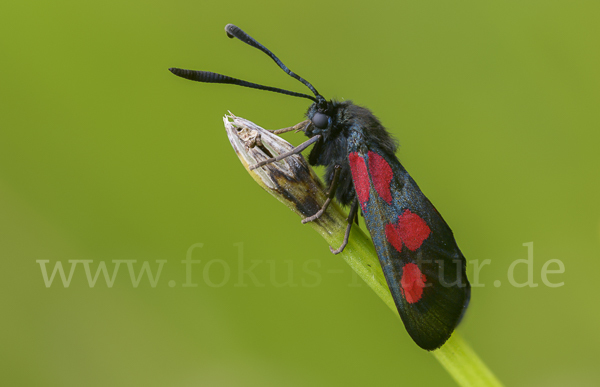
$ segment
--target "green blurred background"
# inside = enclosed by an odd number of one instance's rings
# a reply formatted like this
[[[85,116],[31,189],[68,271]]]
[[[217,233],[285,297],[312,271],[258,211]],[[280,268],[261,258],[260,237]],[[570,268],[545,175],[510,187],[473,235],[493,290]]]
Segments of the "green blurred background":
[[[155,2],[110,0],[101,2],[59,1],[4,2],[0,8],[0,229],[1,381],[3,385],[44,386],[209,386],[454,385],[435,358],[412,343],[400,322],[371,290],[358,282],[342,259],[331,255],[324,240],[254,183],[239,163],[225,135],[221,120],[227,110],[272,129],[301,122],[309,101],[235,86],[198,84],[174,77],[166,68],[179,67],[215,71],[250,81],[307,92],[261,52],[225,36],[223,26],[234,22],[275,52],[288,66],[314,84],[324,96],[348,99],[371,108],[402,144],[398,156],[453,229],[467,260],[491,260],[482,270],[460,332],[501,380],[512,386],[599,385],[598,276],[600,269],[599,138],[600,108],[600,5],[597,1],[415,2],[302,1]],[[58,277],[46,288],[38,260],[46,260],[49,272],[59,260],[69,272],[68,260],[91,260],[92,275],[101,261],[112,271],[114,260],[134,260],[137,274],[146,260],[155,274],[158,260],[166,260],[155,288],[145,276],[135,288],[123,262],[111,288],[101,275],[93,289],[88,285],[82,264],[77,264],[70,285],[66,289]],[[527,242],[534,242],[533,280],[540,286],[516,288],[507,282],[509,264],[527,257]],[[552,289],[542,283],[541,268],[549,259],[561,259],[566,272],[547,276],[551,282],[565,284]],[[195,287],[184,287],[186,251],[197,242],[204,245],[193,250]],[[247,274],[239,282],[239,260],[247,270],[254,262],[257,287]],[[516,267],[516,280],[526,282],[526,266]],[[285,136],[295,145],[304,139],[299,133]],[[285,283],[290,269],[294,286]]]

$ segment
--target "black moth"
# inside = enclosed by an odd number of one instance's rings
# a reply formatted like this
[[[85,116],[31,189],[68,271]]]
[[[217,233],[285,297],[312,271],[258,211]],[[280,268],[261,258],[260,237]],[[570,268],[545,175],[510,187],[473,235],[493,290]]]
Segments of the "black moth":
[[[306,114],[307,120],[293,127],[274,131],[278,133],[300,129],[304,131],[309,140],[288,153],[260,162],[250,168],[256,168],[299,152],[314,144],[308,159],[311,165],[326,166],[325,180],[329,188],[329,197],[334,197],[343,205],[351,205],[344,242],[340,248],[331,252],[337,254],[345,248],[353,222],[357,219],[359,206],[372,238],[389,288],[408,333],[421,348],[431,350],[438,348],[446,342],[461,319],[468,305],[470,297],[470,286],[465,273],[466,262],[454,239],[452,232],[437,210],[425,196],[395,156],[397,144],[371,111],[350,102],[326,101],[311,84],[291,71],[269,50],[236,26],[229,24],[224,28],[230,38],[234,37],[266,53],[289,75],[300,81],[310,89],[314,96],[253,83],[215,73],[171,68],[171,72],[186,79],[210,83],[226,83],[306,98],[313,101]],[[316,220],[324,211],[327,204],[318,213],[303,222]]]

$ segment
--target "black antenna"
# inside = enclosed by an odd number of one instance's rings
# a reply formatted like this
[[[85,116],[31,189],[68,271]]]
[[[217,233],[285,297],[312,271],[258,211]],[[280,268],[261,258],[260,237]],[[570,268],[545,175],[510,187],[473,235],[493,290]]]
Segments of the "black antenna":
[[[260,50],[265,53],[275,61],[279,67],[289,75],[294,78],[298,80],[308,87],[315,95],[316,97],[320,97],[320,95],[314,87],[307,81],[293,72],[286,66],[268,49],[246,33],[238,27],[232,24],[227,24],[225,28],[227,35],[231,38],[235,37],[247,44]]]
[[[273,87],[261,85],[216,73],[204,71],[187,70],[178,68],[168,68],[172,73],[180,77],[190,80],[208,83],[214,83],[233,84],[256,89],[271,91],[288,95],[307,98],[315,102],[318,100],[315,97],[305,94]]]
[[[218,83],[233,84],[256,89],[271,91],[293,96],[306,98],[316,102],[324,101],[324,99],[311,84],[290,70],[269,50],[236,26],[232,24],[228,24],[225,28],[227,35],[231,38],[236,37],[242,41],[254,47],[259,49],[271,57],[278,65],[282,69],[289,75],[303,83],[315,94],[316,98],[309,95],[278,88],[253,83],[216,73],[204,71],[187,70],[178,68],[170,68],[169,71],[180,77],[190,80],[208,83]]]

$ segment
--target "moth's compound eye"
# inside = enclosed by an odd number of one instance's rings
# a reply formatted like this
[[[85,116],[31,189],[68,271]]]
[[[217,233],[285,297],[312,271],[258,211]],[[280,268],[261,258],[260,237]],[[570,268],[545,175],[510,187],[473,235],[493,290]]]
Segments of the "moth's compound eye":
[[[318,112],[317,111],[312,118],[312,122],[316,127],[320,129],[324,129],[328,127],[329,117],[325,114]]]

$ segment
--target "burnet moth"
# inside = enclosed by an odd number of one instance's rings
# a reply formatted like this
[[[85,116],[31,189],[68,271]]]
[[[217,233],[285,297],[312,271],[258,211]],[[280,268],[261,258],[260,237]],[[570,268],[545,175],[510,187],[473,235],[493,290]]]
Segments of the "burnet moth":
[[[191,80],[210,83],[226,83],[306,98],[313,101],[306,114],[307,120],[293,127],[277,130],[276,134],[301,129],[310,139],[287,153],[262,161],[249,168],[254,169],[300,152],[313,144],[308,159],[309,165],[326,166],[325,181],[329,188],[329,197],[335,197],[339,203],[350,208],[344,242],[338,250],[331,249],[334,254],[341,252],[347,244],[352,224],[358,221],[359,208],[365,221],[378,255],[388,285],[402,320],[410,336],[423,349],[434,350],[446,342],[461,319],[469,303],[470,287],[466,274],[466,261],[458,247],[451,230],[437,210],[425,196],[395,155],[397,143],[370,110],[347,101],[326,100],[311,84],[290,70],[271,51],[234,25],[228,24],[225,29],[230,39],[234,37],[268,55],[282,70],[308,87],[314,96],[253,83],[215,73],[171,68],[173,74]],[[329,202],[328,200],[321,210],[302,222],[314,221],[323,214]]]

